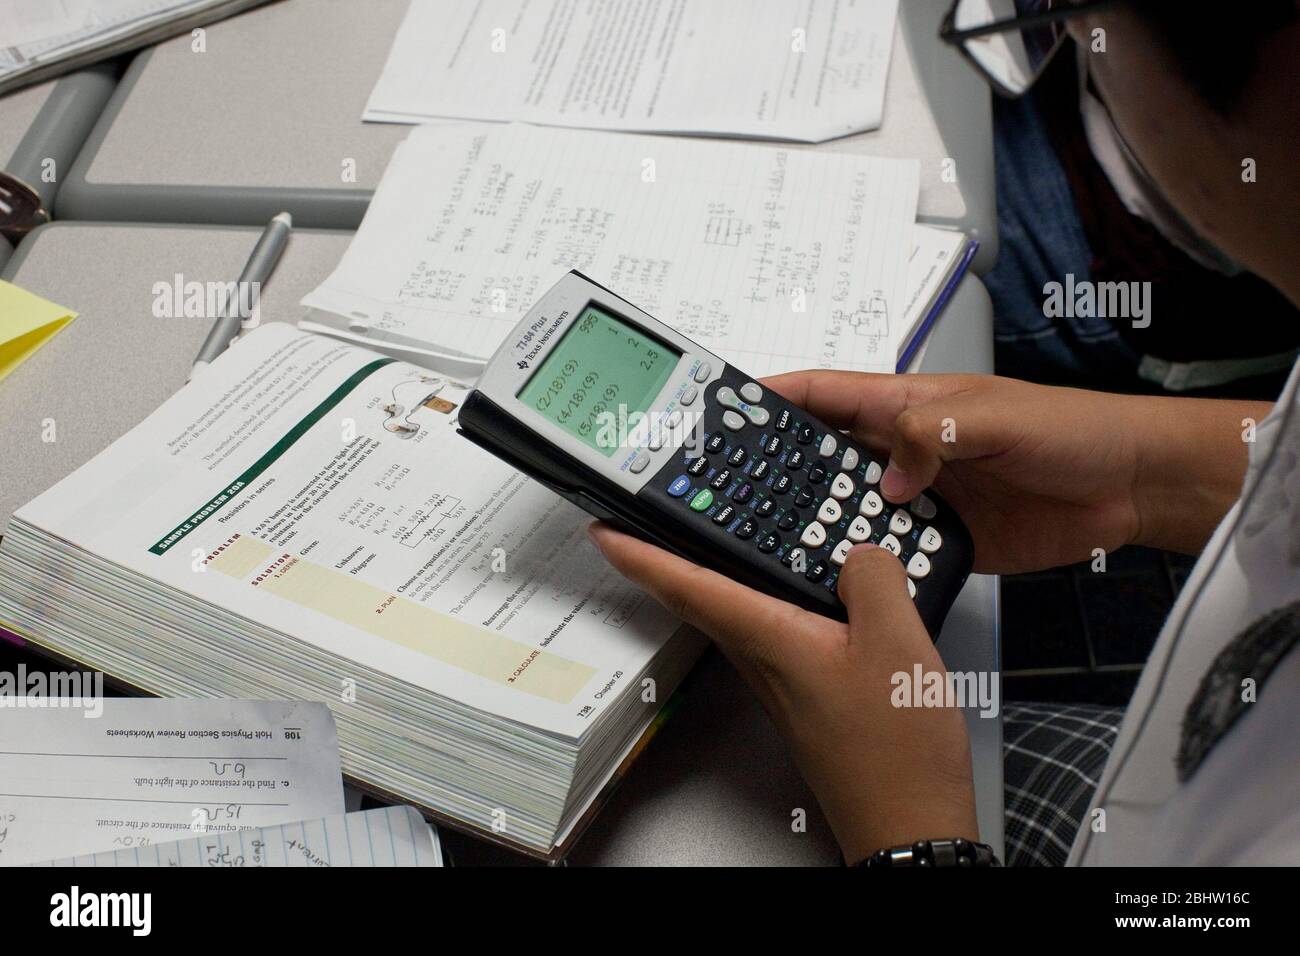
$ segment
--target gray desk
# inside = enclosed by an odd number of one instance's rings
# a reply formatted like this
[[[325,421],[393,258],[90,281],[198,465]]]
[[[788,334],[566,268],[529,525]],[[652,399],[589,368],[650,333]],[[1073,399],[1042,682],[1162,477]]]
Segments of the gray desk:
[[[206,53],[193,53],[185,36],[136,56],[61,192],[60,218],[131,221],[262,223],[284,207],[304,226],[356,229],[395,145],[407,135],[408,127],[362,123],[360,117],[406,7],[406,0],[285,0],[208,27]],[[920,219],[960,227],[982,241],[974,269],[982,274],[994,261],[996,245],[990,102],[987,87],[936,35],[947,0],[904,0],[890,70],[882,129],[813,147],[921,159]],[[343,160],[355,161],[356,182],[342,181]],[[943,181],[943,161],[955,159],[956,182]]]
[[[116,67],[111,64],[101,64],[55,80],[22,89],[0,98],[0,168],[21,180],[39,193],[47,210],[53,209],[59,184],[70,173],[73,161],[116,86]],[[47,168],[52,169],[52,177],[44,174]]]
[[[238,227],[157,226],[55,222],[26,238],[2,276],[82,313],[0,385],[0,514],[0,527],[14,509],[69,473],[149,414],[182,383],[208,325],[203,320],[152,317],[153,284],[181,273],[187,281],[227,280],[239,271],[258,230]],[[712,651],[695,671],[678,712],[646,751],[574,852],[573,863],[830,864],[837,858],[832,837],[774,728],[730,666]],[[968,276],[936,327],[924,366],[986,372],[992,365],[991,307],[980,282]],[[304,313],[297,300],[330,272],[350,238],[346,232],[297,231],[261,299],[266,320],[295,321]],[[974,576],[962,592],[938,644],[950,669],[992,671],[998,667],[996,578]],[[981,829],[984,838],[1000,848],[1002,840],[1001,722],[969,716]],[[445,837],[461,863],[518,861],[482,843],[449,833]],[[795,808],[808,810],[808,832],[795,835],[789,825]],[[58,440],[48,445],[40,439],[44,418],[56,420]]]

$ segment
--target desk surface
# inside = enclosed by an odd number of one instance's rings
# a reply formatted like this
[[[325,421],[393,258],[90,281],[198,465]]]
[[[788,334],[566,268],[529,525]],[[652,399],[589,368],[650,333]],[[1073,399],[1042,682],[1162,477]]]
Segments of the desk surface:
[[[207,329],[206,320],[153,317],[154,282],[171,283],[178,272],[187,281],[226,281],[241,268],[258,230],[236,227],[150,226],[62,222],[40,228],[23,242],[3,276],[82,314],[0,384],[0,470],[0,527],[15,508],[76,468],[144,418],[181,385]],[[830,864],[837,858],[832,837],[776,731],[730,666],[712,651],[696,670],[681,706],[574,851],[573,863],[745,863]],[[937,325],[923,367],[979,371],[991,366],[991,307],[979,280],[968,276]],[[329,274],[350,238],[349,233],[298,230],[261,298],[264,318],[295,322],[304,312],[297,300]],[[975,575],[956,604],[937,646],[953,670],[997,669],[996,579]],[[1001,722],[969,716],[981,829],[986,841],[1002,846]],[[449,833],[446,838],[461,863],[500,861],[504,856],[485,844]],[[808,832],[791,832],[791,813],[799,807],[808,810]],[[41,437],[46,418],[55,420],[57,441],[46,444]]]
[[[396,144],[406,136],[409,127],[361,122],[360,116],[404,12],[407,0],[368,0],[365,4],[315,0],[284,0],[208,27],[205,52],[195,53],[185,36],[140,53],[128,70],[62,190],[59,213],[64,218],[129,221],[262,223],[286,207],[304,227],[355,228]],[[921,159],[920,219],[958,226],[982,240],[977,272],[992,264],[996,249],[990,103],[987,89],[936,35],[947,0],[905,0],[889,72],[883,128],[813,147]],[[945,180],[944,160],[955,159],[956,182]],[[343,181],[343,162],[355,165],[355,181]]]

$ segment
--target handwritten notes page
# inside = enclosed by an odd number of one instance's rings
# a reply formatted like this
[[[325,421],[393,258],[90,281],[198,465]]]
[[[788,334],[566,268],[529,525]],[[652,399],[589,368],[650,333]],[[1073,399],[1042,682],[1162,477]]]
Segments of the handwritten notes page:
[[[225,834],[207,834],[190,839],[59,859],[34,865],[42,866],[113,867],[204,867],[227,868],[273,867],[438,867],[444,865],[438,835],[413,808],[397,806]]]
[[[360,229],[336,271],[302,303],[327,312],[302,325],[411,358],[418,350],[486,359],[522,315],[569,269],[579,270],[754,375],[815,366],[891,372],[897,355],[919,185],[917,162],[726,142],[553,129],[523,125],[442,124],[416,128],[395,154]],[[859,334],[865,315],[878,335]]]
[[[626,131],[717,134],[815,142],[879,127],[899,0],[848,0],[792,5],[786,0],[607,0],[598,4],[577,0],[476,0],[470,4],[413,0],[364,114],[365,120],[416,123],[436,118],[531,122],[550,125]]]
[[[0,865],[16,865],[81,853],[145,848],[196,832],[234,836],[243,829],[343,813],[342,783],[334,721],[324,703],[212,700],[107,699],[83,700],[80,707],[6,707],[0,719]]]

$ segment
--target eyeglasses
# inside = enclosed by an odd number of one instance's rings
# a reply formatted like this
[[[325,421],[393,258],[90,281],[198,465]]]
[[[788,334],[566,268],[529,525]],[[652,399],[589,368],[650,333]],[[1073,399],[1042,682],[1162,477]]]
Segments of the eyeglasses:
[[[940,28],[940,36],[945,42],[955,45],[999,94],[1015,99],[1025,94],[1039,77],[1065,40],[1066,32],[1064,21],[1081,13],[1112,4],[1114,0],[955,0]]]

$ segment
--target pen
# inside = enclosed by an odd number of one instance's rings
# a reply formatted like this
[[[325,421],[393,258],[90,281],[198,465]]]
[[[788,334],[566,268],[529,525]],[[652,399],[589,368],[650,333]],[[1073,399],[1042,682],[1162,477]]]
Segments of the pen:
[[[272,218],[255,245],[239,277],[235,294],[237,301],[242,302],[248,289],[259,288],[267,280],[277,264],[287,242],[292,224],[291,214],[282,211]],[[229,298],[201,346],[190,374],[191,380],[230,345],[238,333],[244,317],[238,308],[232,308]]]

